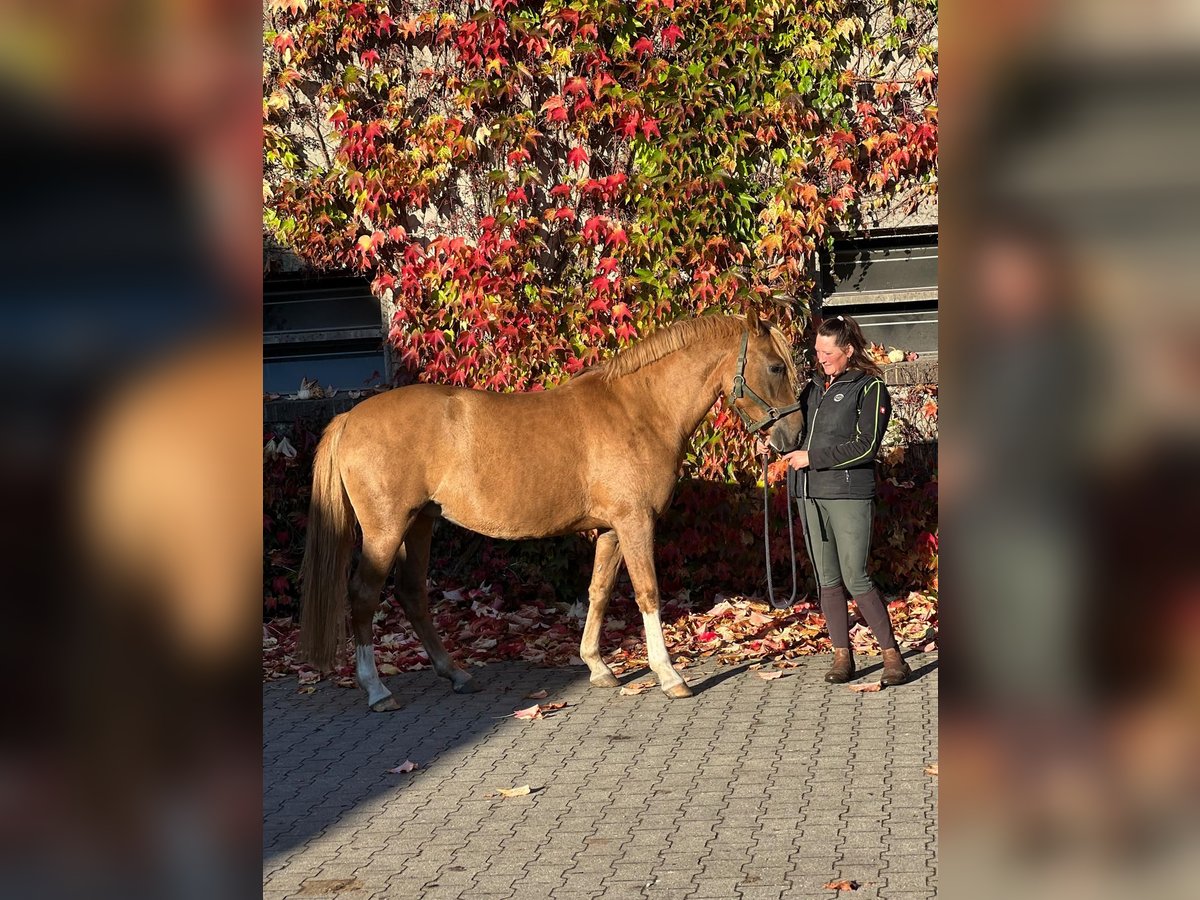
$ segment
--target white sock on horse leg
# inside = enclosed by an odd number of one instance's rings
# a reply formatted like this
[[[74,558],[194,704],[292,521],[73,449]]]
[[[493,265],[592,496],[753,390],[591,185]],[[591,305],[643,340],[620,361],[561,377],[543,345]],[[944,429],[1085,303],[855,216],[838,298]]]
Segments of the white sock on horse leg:
[[[374,660],[373,646],[359,645],[356,648],[356,674],[359,685],[367,692],[369,706],[391,695],[390,691],[384,687],[379,677]]]
[[[651,668],[659,678],[660,687],[664,688],[683,682],[682,677],[673,668],[665,643],[658,610],[651,613],[642,613],[647,642],[648,661]]]

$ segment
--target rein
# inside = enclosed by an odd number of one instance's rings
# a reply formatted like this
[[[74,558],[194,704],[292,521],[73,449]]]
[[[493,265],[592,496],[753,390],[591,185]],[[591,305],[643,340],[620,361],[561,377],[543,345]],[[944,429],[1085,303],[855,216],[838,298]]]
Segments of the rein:
[[[791,572],[792,588],[790,597],[785,605],[777,602],[774,592],[770,548],[768,453],[763,453],[762,457],[763,473],[763,499],[764,542],[765,564],[767,576],[768,599],[771,607],[775,609],[787,609],[795,604],[798,584],[796,566],[796,553],[794,535],[791,484],[791,477],[785,477],[785,484],[789,545],[791,560]]]
[[[753,434],[764,428],[772,426],[781,419],[801,409],[804,405],[800,400],[782,408],[773,407],[768,403],[747,384],[744,378],[749,332],[742,334],[737,366],[730,395],[732,401],[749,396],[766,414],[765,418],[755,421],[740,407],[735,407],[749,433]],[[791,596],[785,605],[778,603],[774,593],[770,548],[768,453],[763,453],[762,458],[763,469],[764,539],[764,549],[769,604],[775,609],[785,609],[794,605],[798,588],[791,488],[790,478],[785,478],[785,488],[787,495],[787,514],[792,584]]]

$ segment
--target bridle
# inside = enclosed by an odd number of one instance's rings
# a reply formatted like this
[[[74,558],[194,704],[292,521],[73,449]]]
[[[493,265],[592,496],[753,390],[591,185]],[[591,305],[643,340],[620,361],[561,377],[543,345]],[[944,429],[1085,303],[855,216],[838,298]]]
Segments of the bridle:
[[[731,402],[746,396],[758,404],[766,414],[765,418],[755,421],[740,407],[734,406],[749,433],[753,434],[763,428],[772,426],[784,417],[802,409],[803,403],[799,401],[782,408],[777,408],[769,404],[745,382],[745,371],[749,332],[742,335],[737,365],[730,394]],[[792,589],[790,598],[785,605],[777,604],[774,593],[770,549],[768,456],[765,452],[762,458],[763,472],[762,476],[764,503],[764,546],[767,577],[768,600],[772,608],[781,609],[789,608],[794,605],[798,587],[790,478],[785,478],[789,546],[791,558]]]
[[[736,370],[733,379],[730,395],[731,402],[747,396],[757,404],[766,414],[765,418],[755,421],[740,407],[734,406],[749,433],[753,434],[763,428],[772,426],[786,416],[801,409],[803,404],[799,401],[782,408],[773,407],[746,383],[745,372],[749,333],[747,332],[742,335]]]

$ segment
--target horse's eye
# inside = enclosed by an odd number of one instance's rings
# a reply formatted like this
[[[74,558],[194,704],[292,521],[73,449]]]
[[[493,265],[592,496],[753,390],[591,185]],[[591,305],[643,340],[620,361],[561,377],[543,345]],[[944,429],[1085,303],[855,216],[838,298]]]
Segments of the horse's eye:
[[[773,375],[779,376],[785,374],[786,370],[784,366],[780,364],[774,364],[769,367],[769,372]]]

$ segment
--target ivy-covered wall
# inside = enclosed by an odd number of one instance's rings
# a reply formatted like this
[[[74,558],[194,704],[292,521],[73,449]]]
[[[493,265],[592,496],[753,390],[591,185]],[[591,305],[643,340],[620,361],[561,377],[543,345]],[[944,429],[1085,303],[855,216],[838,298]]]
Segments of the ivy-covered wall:
[[[835,235],[858,230],[936,205],[938,128],[936,2],[839,0],[484,0],[269,0],[264,31],[264,239],[316,270],[361,271],[391,315],[389,341],[399,356],[402,381],[433,381],[501,391],[549,388],[657,328],[704,311],[758,311],[800,342],[808,323],[815,251]],[[658,567],[667,590],[750,592],[762,579],[759,473],[743,428],[718,404],[695,437],[676,499],[661,528]],[[896,432],[884,465],[875,551],[882,584],[893,591],[936,586],[936,456],[914,450],[924,442]],[[591,560],[586,536],[507,547],[443,528],[434,575],[443,580],[502,579],[513,595],[574,595],[585,582]],[[298,456],[265,458],[266,610],[281,611],[292,605],[306,510],[312,431],[297,427],[291,437]],[[936,415],[936,385],[909,388],[915,413],[896,429]],[[785,570],[783,539],[777,543],[777,572]]]

